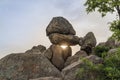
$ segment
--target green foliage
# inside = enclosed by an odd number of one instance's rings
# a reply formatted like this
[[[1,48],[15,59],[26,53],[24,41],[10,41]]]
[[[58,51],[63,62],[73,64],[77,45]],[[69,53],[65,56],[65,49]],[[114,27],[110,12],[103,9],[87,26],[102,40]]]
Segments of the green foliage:
[[[110,29],[113,33],[112,37],[118,40],[120,40],[120,20],[114,20],[110,25]]]
[[[109,57],[104,59],[104,66],[103,71],[104,71],[107,78],[111,80],[116,80],[120,79],[120,48],[118,48],[117,53],[116,51],[113,55],[109,55]]]
[[[101,70],[103,66],[102,64],[94,64],[90,61],[86,60],[88,59],[83,59],[84,65],[84,67],[80,68],[77,74],[77,78],[78,76],[80,80],[89,80],[87,79],[92,80],[103,80],[103,77],[100,76],[104,74],[101,72]]]
[[[113,13],[114,12],[116,7],[120,5],[120,0],[87,0],[85,4],[83,5],[87,6],[86,10],[89,14],[89,12],[94,12],[96,10],[102,14],[102,18],[103,17],[109,12]]]
[[[118,48],[117,52],[114,53],[114,54],[107,56],[104,58],[102,59],[104,59],[104,63],[102,64],[93,64],[92,62],[85,60],[83,60],[86,66],[82,68],[79,69],[81,70],[79,70],[77,75],[79,75],[80,79],[85,80],[85,76],[86,77],[89,75],[93,75],[94,76],[93,80],[120,80],[120,48]],[[91,80],[93,79],[88,79]]]
[[[120,32],[120,0],[87,0],[85,4],[84,4],[87,8],[86,9],[87,13],[93,12],[97,10],[100,14],[101,12],[102,17],[106,16],[107,13],[111,13],[115,12],[118,13],[119,20],[116,20],[111,23],[110,29],[113,33],[112,37],[114,37],[116,39],[120,40],[120,34],[119,36]]]
[[[96,55],[100,57],[104,56],[105,53],[108,52],[109,48],[104,46],[98,46],[94,48],[95,55]],[[104,53],[104,54],[103,55],[103,53]]]

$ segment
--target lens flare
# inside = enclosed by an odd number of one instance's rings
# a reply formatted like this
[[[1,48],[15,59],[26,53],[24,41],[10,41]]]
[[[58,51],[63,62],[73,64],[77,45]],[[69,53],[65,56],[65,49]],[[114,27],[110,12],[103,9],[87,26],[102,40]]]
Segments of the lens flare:
[[[65,49],[69,46],[65,45],[61,45],[60,47],[64,49]]]

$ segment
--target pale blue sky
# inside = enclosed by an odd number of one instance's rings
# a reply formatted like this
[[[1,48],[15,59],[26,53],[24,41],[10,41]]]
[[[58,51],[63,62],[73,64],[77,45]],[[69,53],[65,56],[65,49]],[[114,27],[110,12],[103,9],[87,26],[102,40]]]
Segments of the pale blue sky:
[[[52,18],[53,17],[58,16],[62,16],[69,20],[73,26],[76,31],[77,35],[77,36],[81,37],[85,35],[87,32],[92,31],[94,32],[98,42],[104,41],[108,40],[107,39],[111,34],[109,31],[107,23],[108,21],[112,21],[114,19],[115,15],[109,15],[104,18],[101,18],[100,14],[97,13],[97,12],[87,15],[86,11],[85,13],[85,8],[83,5],[85,1],[86,0],[0,0],[0,58],[8,54],[12,53],[16,53],[23,52],[29,49],[33,46],[41,44],[47,47],[47,49],[50,45],[50,43],[47,37],[46,36],[46,28]],[[75,46],[77,47],[74,47],[74,50],[79,50],[79,46]]]

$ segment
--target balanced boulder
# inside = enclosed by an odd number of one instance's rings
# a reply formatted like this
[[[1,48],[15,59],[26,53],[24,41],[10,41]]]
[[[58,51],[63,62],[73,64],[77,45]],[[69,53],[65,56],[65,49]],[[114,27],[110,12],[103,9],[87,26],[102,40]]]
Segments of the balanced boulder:
[[[46,29],[46,33],[48,37],[49,35],[55,33],[66,34],[69,35],[67,34],[75,35],[76,33],[72,26],[65,18],[61,17],[54,17],[49,24]]]

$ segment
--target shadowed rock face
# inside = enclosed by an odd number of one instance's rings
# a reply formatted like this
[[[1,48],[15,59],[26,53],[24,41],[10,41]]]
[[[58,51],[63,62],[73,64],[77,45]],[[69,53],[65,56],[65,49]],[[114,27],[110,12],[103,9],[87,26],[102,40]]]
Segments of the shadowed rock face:
[[[84,51],[80,51],[76,52],[76,54],[72,56],[68,57],[68,58],[65,63],[65,67],[75,62],[76,62],[82,58],[86,57],[87,56],[88,56],[86,52]]]
[[[43,54],[51,61],[54,66],[55,66],[60,70],[62,70],[64,68],[64,64],[66,61],[68,57],[72,55],[71,47],[67,47],[66,49],[63,49],[59,46],[61,45],[51,45],[51,46],[48,50],[48,51]],[[48,53],[49,52],[51,53]]]
[[[50,34],[57,33],[64,34],[69,35],[67,34],[75,35],[76,33],[72,26],[65,18],[61,17],[54,17],[49,24],[46,29],[46,33],[48,37]]]

